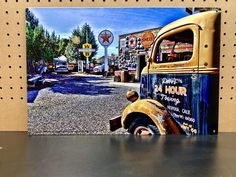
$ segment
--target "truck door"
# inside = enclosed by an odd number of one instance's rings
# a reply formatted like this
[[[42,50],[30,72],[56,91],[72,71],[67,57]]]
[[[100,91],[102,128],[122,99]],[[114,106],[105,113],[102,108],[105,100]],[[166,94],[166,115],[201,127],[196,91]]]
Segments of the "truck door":
[[[188,134],[212,134],[217,133],[217,127],[214,120],[217,120],[216,115],[212,110],[216,107],[217,101],[213,99],[212,90],[217,87],[218,79],[218,75],[213,73],[210,74],[199,66],[200,56],[199,54],[201,30],[199,26],[191,24],[178,27],[170,30],[158,37],[154,44],[151,55],[152,61],[148,68],[147,73],[143,72],[142,80],[147,81],[147,85],[144,84],[143,88],[144,92],[141,92],[141,97],[146,97],[150,92],[152,98],[163,104],[169,112],[171,116],[183,129]]]
[[[202,121],[201,108],[201,99],[202,91],[200,88],[199,62],[199,48],[200,28],[196,25],[191,24],[172,29],[168,31],[158,38],[154,45],[152,56],[153,61],[150,65],[147,78],[149,84],[148,89],[151,94],[151,97],[163,104],[170,113],[173,119],[189,134],[203,134],[204,131],[201,126]]]

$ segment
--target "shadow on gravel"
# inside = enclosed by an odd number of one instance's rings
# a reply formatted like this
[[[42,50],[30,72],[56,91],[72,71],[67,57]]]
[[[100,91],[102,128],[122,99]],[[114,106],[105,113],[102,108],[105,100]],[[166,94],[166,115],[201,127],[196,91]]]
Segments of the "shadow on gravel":
[[[37,96],[39,91],[41,90],[39,89],[28,89],[27,92],[27,103],[33,103]]]
[[[107,85],[109,81],[106,81],[106,79],[104,79],[96,77],[89,76],[83,77],[74,76],[70,76],[63,80],[62,80],[58,83],[54,84],[51,88],[51,89],[54,93],[71,94],[78,94],[89,95],[94,96],[103,94],[104,95],[111,95],[115,87],[107,86]]]

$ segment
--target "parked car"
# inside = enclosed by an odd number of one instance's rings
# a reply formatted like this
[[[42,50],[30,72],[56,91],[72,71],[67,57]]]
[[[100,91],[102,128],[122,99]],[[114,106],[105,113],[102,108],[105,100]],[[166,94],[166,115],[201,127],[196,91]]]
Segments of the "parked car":
[[[101,65],[96,66],[93,68],[93,72],[96,73],[103,73],[105,69],[105,65],[103,64]]]
[[[68,69],[67,64],[65,61],[57,61],[55,64],[55,72],[60,73],[68,73]]]

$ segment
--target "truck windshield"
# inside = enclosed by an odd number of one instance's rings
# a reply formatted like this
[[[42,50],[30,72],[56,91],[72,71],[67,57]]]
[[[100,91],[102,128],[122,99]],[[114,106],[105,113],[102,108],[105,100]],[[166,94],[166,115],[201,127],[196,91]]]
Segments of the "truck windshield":
[[[193,46],[194,36],[192,30],[188,29],[189,30],[185,30],[179,33],[172,34],[163,38],[158,46],[158,52],[156,56],[156,62],[159,63],[177,62],[180,61],[186,61],[191,59],[193,54]]]

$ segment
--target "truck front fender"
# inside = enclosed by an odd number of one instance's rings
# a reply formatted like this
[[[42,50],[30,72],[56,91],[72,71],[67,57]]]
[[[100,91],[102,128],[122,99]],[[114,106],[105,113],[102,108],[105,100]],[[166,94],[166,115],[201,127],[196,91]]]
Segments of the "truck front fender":
[[[122,127],[126,129],[129,127],[133,120],[137,118],[137,117],[144,116],[148,119],[152,121],[158,128],[161,135],[165,135],[169,133],[178,134],[183,134],[183,132],[180,127],[173,119],[166,108],[161,104],[157,101],[152,99],[140,99],[128,105],[124,110],[122,114],[121,121]]]

